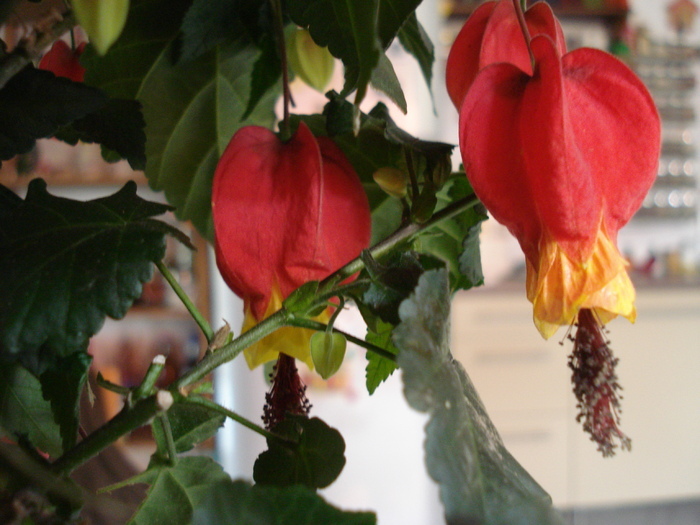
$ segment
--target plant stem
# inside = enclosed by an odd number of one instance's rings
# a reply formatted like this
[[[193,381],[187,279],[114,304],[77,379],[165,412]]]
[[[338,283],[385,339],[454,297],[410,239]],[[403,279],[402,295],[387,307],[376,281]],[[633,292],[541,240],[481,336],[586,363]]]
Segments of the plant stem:
[[[219,413],[233,420],[251,430],[268,439],[281,440],[287,442],[291,442],[291,441],[283,437],[273,433],[247,419],[233,411],[222,406],[206,398],[194,395],[184,398],[184,402],[199,405],[211,410]]]
[[[153,359],[140,385],[133,390],[132,399],[134,401],[147,397],[153,393],[156,383],[165,365],[165,355],[156,355]]]
[[[163,433],[165,437],[167,453],[169,462],[172,466],[175,464],[177,456],[177,452],[172,432],[172,430],[168,416],[164,413],[157,415],[158,422],[161,426]]]
[[[396,356],[392,353],[380,347],[345,332],[334,327],[332,327],[332,331],[343,335],[347,340],[372,352],[384,358],[396,363]],[[327,331],[330,325],[329,325],[308,319],[293,319],[290,323],[290,325],[301,328],[305,328],[320,331]]]
[[[200,328],[209,343],[213,339],[214,333],[209,323],[197,308],[193,302],[177,281],[165,264],[161,261],[157,261],[156,265],[158,269],[183,303],[188,311]]]
[[[157,396],[153,395],[137,402],[130,407],[126,406],[121,412],[74,447],[66,452],[51,465],[51,471],[60,474],[68,474],[76,468],[96,455],[108,446],[124,435],[144,425],[162,409],[157,400]]]
[[[453,203],[438,211],[427,221],[421,224],[415,223],[411,223],[401,228],[391,235],[378,243],[369,250],[373,258],[378,258],[392,250],[394,247],[421,232],[430,228],[443,221],[451,218],[475,206],[479,201],[475,195],[471,195]],[[358,272],[364,268],[364,262],[358,257],[321,282],[321,286],[332,279],[343,280]]]
[[[242,351],[267,335],[288,324],[289,312],[283,308],[242,334],[226,345],[215,351],[208,354],[194,367],[184,374],[171,385],[170,389],[179,389],[198,381],[210,373],[219,366],[234,359]]]

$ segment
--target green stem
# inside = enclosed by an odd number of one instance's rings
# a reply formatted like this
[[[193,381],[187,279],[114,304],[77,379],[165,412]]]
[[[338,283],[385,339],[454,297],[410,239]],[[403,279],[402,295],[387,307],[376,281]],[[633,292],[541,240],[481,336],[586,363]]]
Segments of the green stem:
[[[222,414],[249,429],[268,439],[279,440],[290,443],[291,441],[283,437],[273,433],[232,411],[206,398],[194,395],[184,398],[185,402],[202,406],[210,410]]]
[[[447,220],[475,206],[479,201],[475,194],[455,202],[438,211],[427,221],[421,224],[415,223],[411,223],[401,228],[391,235],[377,244],[369,250],[373,258],[379,258],[383,255],[391,251],[394,247],[421,232],[428,229],[445,220]],[[358,257],[321,282],[321,288],[325,285],[327,281],[338,280],[343,280],[358,272],[364,268],[364,262]]]
[[[130,407],[126,406],[121,412],[74,447],[66,452],[51,465],[51,470],[56,473],[63,474],[68,474],[76,468],[96,455],[124,435],[144,425],[159,412],[163,409],[157,400],[158,396],[154,395],[137,402]]]
[[[143,380],[139,386],[135,388],[132,394],[132,401],[137,401],[150,395],[154,392],[156,382],[158,379],[165,365],[165,356],[161,355],[157,355],[153,359],[145,375]]]
[[[246,348],[280,328],[288,324],[290,314],[283,308],[242,334],[226,345],[215,351],[208,354],[194,367],[184,374],[171,385],[170,389],[179,389],[202,379],[219,366],[234,359]]]
[[[174,466],[177,456],[177,452],[172,432],[172,430],[168,416],[164,413],[160,413],[157,417],[159,423],[164,434],[166,443],[166,447],[169,463]]]
[[[161,260],[155,264],[163,276],[175,292],[200,328],[209,343],[213,339],[214,333],[208,322],[195,305],[177,281],[165,264]]]
[[[396,356],[392,353],[382,348],[336,328],[332,326],[332,331],[343,335],[347,340],[372,352],[384,358],[396,363]],[[319,322],[308,319],[293,319],[289,324],[296,327],[310,329],[321,332],[322,331],[327,331],[330,326]]]

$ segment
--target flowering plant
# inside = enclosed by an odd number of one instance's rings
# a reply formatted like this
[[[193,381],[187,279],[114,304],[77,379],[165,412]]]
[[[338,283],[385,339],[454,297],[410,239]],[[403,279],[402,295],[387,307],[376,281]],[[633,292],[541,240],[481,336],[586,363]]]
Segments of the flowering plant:
[[[465,170],[453,171],[453,145],[414,138],[396,124],[383,102],[367,109],[365,100],[370,87],[382,91],[400,110],[410,109],[386,51],[395,41],[415,58],[430,85],[435,51],[414,12],[420,1],[256,0],[241,3],[204,0],[73,0],[66,11],[38,22],[33,37],[22,41],[0,61],[0,113],[6,117],[0,151],[2,161],[30,151],[39,137],[100,143],[106,160],[123,159],[146,176],[153,189],[162,191],[169,205],[142,200],[131,182],[111,196],[84,202],[52,196],[43,180],[31,181],[23,198],[0,186],[0,479],[0,522],[75,523],[86,498],[69,474],[127,433],[150,425],[157,446],[146,471],[103,488],[107,493],[139,482],[149,488],[129,522],[376,524],[374,513],[343,511],[327,503],[316,491],[335,482],[346,462],[341,433],[314,415],[296,364],[298,360],[326,380],[339,371],[348,341],[366,351],[368,392],[372,393],[399,368],[408,405],[429,415],[425,443],[427,470],[439,485],[446,523],[563,524],[546,493],[507,451],[463,367],[453,359],[448,345],[451,295],[483,284],[478,234],[487,212],[510,229],[526,254],[526,297],[532,302],[536,329],[547,338],[561,325],[575,328],[571,365],[583,425],[606,456],[630,442],[619,428],[615,361],[601,327],[618,315],[634,320],[634,290],[615,242],[618,230],[631,218],[652,182],[659,151],[659,120],[647,91],[628,68],[604,52],[587,49],[567,51],[560,24],[546,4],[503,0],[485,2],[467,21],[450,52],[446,74],[449,96],[459,112],[459,148]],[[99,386],[123,396],[124,409],[93,432],[83,431],[78,403],[92,361],[87,346],[107,317],[122,319],[156,266],[199,326],[205,343],[195,364],[178,376],[158,383],[168,358],[156,356],[138,386],[116,384],[99,377]],[[163,262],[166,235],[192,246],[186,235],[155,217],[169,210],[190,223],[210,242],[223,280],[244,303],[243,327],[212,327]],[[212,371],[243,353],[250,369],[272,362],[271,386],[263,405],[264,427],[212,400],[206,379]],[[265,438],[267,448],[256,459],[251,482],[231,479],[210,456],[182,454],[215,435],[227,417]],[[291,75],[322,90],[339,64],[345,69],[342,85],[330,85],[322,114],[292,115]],[[368,327],[365,339],[341,331],[335,323],[350,302],[356,305]],[[74,50],[58,38],[80,23],[92,43]],[[31,64],[53,43],[37,69]]]

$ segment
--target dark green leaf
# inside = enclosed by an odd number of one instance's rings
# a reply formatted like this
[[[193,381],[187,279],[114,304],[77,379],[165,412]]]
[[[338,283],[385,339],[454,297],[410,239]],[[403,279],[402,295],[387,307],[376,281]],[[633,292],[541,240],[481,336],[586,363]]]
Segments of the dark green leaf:
[[[379,7],[378,0],[367,0],[360,2],[353,0],[299,0],[287,3],[289,17],[299,26],[308,29],[314,41],[321,47],[327,47],[332,55],[342,60],[345,67],[345,84],[342,95],[346,95],[357,89],[356,101],[358,103],[363,99],[373,71],[379,62],[382,49],[377,31],[377,22]]]
[[[368,351],[366,355],[368,363],[366,369],[366,386],[370,395],[373,394],[377,387],[389,377],[398,367],[395,363],[373,352]],[[375,331],[368,330],[365,340],[396,355],[398,352],[392,341],[393,325],[379,321]]]
[[[484,208],[480,203],[450,219],[440,222],[435,226],[426,230],[414,240],[413,247],[416,251],[433,255],[445,261],[450,272],[450,280],[451,290],[467,289],[483,284],[483,275],[481,271],[481,262],[479,244],[480,223],[487,218]],[[438,192],[438,211],[451,203],[473,195],[473,191],[467,181],[466,177],[463,173],[459,173],[449,179],[442,191]]]
[[[258,484],[282,486],[301,484],[311,488],[323,488],[331,484],[339,475],[345,464],[345,442],[338,431],[317,418],[308,419],[302,416],[289,415],[272,431],[295,441],[291,443],[278,439],[267,438],[268,449],[259,455],[254,465],[254,479]]]
[[[200,405],[185,403],[177,403],[169,409],[167,413],[177,453],[186,452],[198,444],[213,436],[225,421],[225,416]],[[161,425],[154,424],[152,428],[155,440],[161,444],[164,440]]]
[[[57,359],[56,363],[41,374],[39,378],[42,388],[43,397],[51,403],[54,419],[60,428],[64,451],[75,445],[78,429],[80,397],[87,378],[88,369],[92,360],[91,356],[84,352],[75,352],[64,358]]]
[[[218,45],[235,36],[242,31],[250,31],[255,33],[254,28],[259,23],[260,11],[267,3],[263,0],[194,0],[182,23],[182,46],[180,52],[180,60],[185,61],[193,60],[200,57],[213,49]]]
[[[243,481],[226,481],[213,486],[194,514],[193,525],[376,525],[376,516],[370,512],[344,512],[330,505],[312,490],[302,486],[283,487],[261,486],[252,486]]]
[[[192,521],[194,509],[200,505],[207,495],[217,484],[230,479],[219,464],[209,457],[200,456],[180,457],[175,464],[171,465],[154,457],[146,471],[124,482],[109,487],[104,490],[114,490],[130,484],[145,483],[150,485],[147,495],[129,522],[130,525],[152,525],[157,524],[180,525],[189,525]]]
[[[8,214],[1,214],[0,230],[5,233],[0,242],[0,359],[6,362],[18,361],[38,376],[59,359],[85,350],[88,340],[102,325],[106,316],[121,318],[141,292],[142,284],[151,278],[154,263],[164,256],[166,233],[184,237],[180,232],[162,222],[151,218],[171,209],[165,205],[145,201],[136,195],[136,183],[130,182],[114,195],[84,202],[52,196],[46,190],[46,183],[39,178],[30,182],[25,200]]]
[[[190,4],[187,0],[142,0],[133,3],[125,29],[121,37],[103,58],[86,51],[86,82],[104,88],[111,96],[119,98],[135,98],[141,102],[146,123],[146,175],[152,187],[165,192],[166,197],[176,208],[176,215],[182,220],[190,220],[205,237],[212,239],[213,231],[211,216],[211,186],[214,170],[221,154],[235,131],[244,125],[255,124],[271,127],[274,122],[274,104],[278,94],[274,89],[267,93],[247,120],[241,119],[249,101],[252,70],[260,51],[243,35],[233,34],[236,41],[229,39],[196,60],[175,64],[174,59],[177,55],[180,24]]]
[[[73,121],[96,111],[106,103],[107,99],[104,93],[81,83],[73,82],[65,78],[56,77],[52,73],[28,66],[10,79],[0,91],[0,120],[3,124],[0,130],[0,160],[7,160],[18,154],[29,152],[37,139],[52,136],[57,130]]]
[[[55,421],[50,403],[43,398],[41,385],[38,379],[22,366],[17,364],[12,365],[3,364],[0,368],[0,429],[2,434],[14,440],[24,437],[36,447],[54,457],[58,457],[63,451],[60,429]]]
[[[414,294],[400,305],[401,324],[394,329],[394,341],[399,350],[398,361],[403,373],[404,393],[409,404],[417,410],[431,414],[426,429],[426,463],[430,476],[440,484],[440,493],[448,524],[478,523],[484,525],[563,525],[563,520],[552,508],[550,498],[534,480],[506,450],[477,393],[461,365],[453,359],[449,349],[449,334],[450,296],[447,270],[427,271],[421,278]]]
[[[250,95],[246,109],[241,118],[246,120],[256,107],[259,102],[264,99],[266,95],[270,90],[279,91],[279,86],[277,86],[281,78],[282,65],[279,57],[276,42],[272,35],[268,35],[260,41],[258,45],[260,53],[255,62],[252,72]]]
[[[407,105],[404,94],[391,62],[385,53],[381,53],[380,58],[376,67],[372,73],[371,80],[372,87],[386,94],[399,108],[405,115],[407,112]]]
[[[444,266],[444,262],[427,255],[406,251],[396,251],[391,253],[379,263],[363,254],[363,259],[372,282],[360,300],[376,315],[383,321],[392,325],[397,325],[400,321],[398,311],[400,303],[411,294],[418,282],[419,278],[425,270]]]
[[[141,105],[137,101],[121,99],[111,99],[98,110],[75,121],[69,126],[56,133],[56,138],[74,145],[79,140],[86,143],[98,143],[117,155],[116,158],[105,157],[107,161],[127,159],[133,170],[143,170],[146,164],[145,147],[146,138],[144,130],[145,123],[141,111]]]
[[[384,49],[386,49],[391,43],[408,18],[412,15],[415,15],[415,10],[420,4],[422,0],[379,0],[378,35]]]
[[[398,34],[399,41],[406,51],[415,57],[419,65],[429,89],[432,81],[432,70],[435,59],[434,47],[427,34],[416,17],[415,12],[408,17],[405,23],[401,28]]]

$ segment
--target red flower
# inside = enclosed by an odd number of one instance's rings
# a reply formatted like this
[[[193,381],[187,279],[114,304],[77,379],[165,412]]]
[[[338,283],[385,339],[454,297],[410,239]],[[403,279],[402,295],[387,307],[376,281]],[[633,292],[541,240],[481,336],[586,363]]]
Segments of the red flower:
[[[507,226],[519,241],[528,262],[528,296],[534,305],[536,324],[546,338],[560,325],[572,324],[580,308],[595,308],[603,323],[618,314],[634,319],[634,291],[625,271],[626,264],[615,246],[617,231],[634,215],[655,178],[660,148],[660,122],[652,100],[642,82],[621,62],[604,52],[591,49],[579,49],[561,56],[549,36],[537,36],[529,43],[536,63],[532,75],[508,63],[493,64],[479,72],[460,109],[460,146],[467,174],[478,196],[498,221]]]
[[[289,142],[281,142],[275,134],[266,128],[249,126],[238,131],[231,140],[217,166],[214,179],[212,203],[217,264],[226,282],[244,301],[245,313],[244,332],[279,309],[283,299],[305,282],[324,278],[357,256],[369,244],[371,223],[367,198],[359,178],[339,148],[328,138],[314,136],[303,122]],[[312,367],[308,342],[311,331],[285,327],[245,351],[250,368],[277,358],[280,352],[304,360]]]
[[[629,448],[629,440],[617,427],[619,409],[615,361],[600,328],[618,314],[635,320],[635,291],[626,271],[626,262],[616,247],[617,232],[636,212],[655,179],[660,151],[660,121],[648,90],[627,66],[605,52],[584,48],[563,54],[558,32],[533,30],[532,13],[539,3],[520,17],[518,0],[508,8],[503,0],[481,12],[476,22],[467,23],[472,34],[463,36],[459,49],[451,51],[449,67],[460,68],[462,52],[467,73],[448,71],[448,84],[460,112],[460,147],[467,175],[475,191],[492,215],[516,236],[525,254],[527,266],[527,297],[533,304],[535,325],[544,337],[550,337],[561,325],[578,326],[570,362],[583,425],[607,456],[614,450],[613,439],[619,439],[623,448]],[[526,61],[521,42],[525,42]]]
[[[479,6],[469,18],[456,38],[451,48],[446,65],[446,86],[451,99],[458,111],[467,92],[478,72],[489,64],[504,62],[513,64],[528,74],[532,74],[532,62],[526,39],[520,26],[515,8],[512,0],[489,1]],[[553,41],[560,54],[566,53],[565,39],[560,25],[548,4],[544,2],[537,2],[523,14],[530,38],[540,34],[548,35]]]
[[[45,53],[38,65],[39,69],[50,71],[60,77],[64,77],[76,82],[82,82],[84,79],[85,68],[81,65],[79,60],[86,46],[85,42],[81,43],[76,49],[72,49],[64,40],[57,40],[46,54]]]

